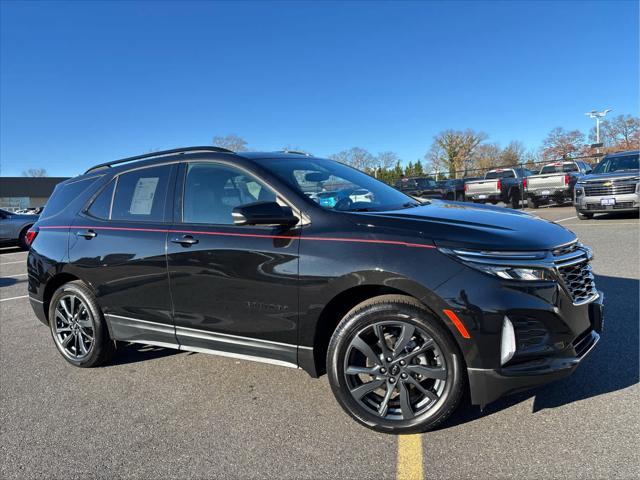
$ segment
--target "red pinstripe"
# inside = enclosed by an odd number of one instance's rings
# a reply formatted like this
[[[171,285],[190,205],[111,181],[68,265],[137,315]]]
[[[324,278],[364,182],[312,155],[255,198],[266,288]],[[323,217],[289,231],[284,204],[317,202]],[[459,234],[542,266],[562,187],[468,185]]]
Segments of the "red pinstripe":
[[[313,241],[330,241],[337,242],[378,244],[402,246],[413,248],[421,248],[434,249],[436,246],[390,240],[384,240],[353,238],[330,237],[304,236],[297,237],[282,235],[254,234],[244,233],[202,231],[188,230],[147,228],[127,227],[84,226],[40,226],[41,229],[84,229],[103,230],[126,231],[155,232],[160,233],[175,233],[205,235],[236,237],[279,239]]]

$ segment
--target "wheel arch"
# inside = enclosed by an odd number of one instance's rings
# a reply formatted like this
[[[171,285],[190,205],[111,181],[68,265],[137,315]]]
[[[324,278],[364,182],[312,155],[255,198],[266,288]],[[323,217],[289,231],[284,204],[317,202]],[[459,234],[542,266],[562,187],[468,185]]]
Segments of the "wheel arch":
[[[67,272],[60,272],[51,277],[47,282],[43,294],[43,306],[45,317],[48,323],[49,308],[50,302],[53,295],[58,288],[67,283],[78,280],[83,281],[84,284],[93,291],[93,289],[91,285],[74,275]]]
[[[413,299],[436,319],[450,333],[450,326],[445,323],[442,318],[430,304],[428,300],[429,296],[410,288],[402,288],[396,285],[392,286],[385,284],[369,284],[352,286],[343,290],[332,297],[322,310],[315,325],[312,355],[301,355],[300,366],[313,376],[318,377],[326,373],[326,356],[329,343],[336,328],[344,316],[356,306],[365,301],[383,295],[400,295]],[[453,342],[458,345],[458,339],[452,335]]]

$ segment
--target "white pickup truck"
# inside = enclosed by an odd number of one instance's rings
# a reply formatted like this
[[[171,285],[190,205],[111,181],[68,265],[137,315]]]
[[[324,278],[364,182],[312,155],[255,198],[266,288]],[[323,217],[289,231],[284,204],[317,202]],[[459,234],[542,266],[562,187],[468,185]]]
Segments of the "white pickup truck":
[[[541,169],[539,174],[530,176],[525,180],[525,190],[529,206],[536,208],[551,201],[560,204],[572,200],[575,185],[579,178],[591,172],[591,166],[585,162],[581,161],[560,161],[544,165]]]
[[[470,181],[465,183],[465,200],[477,203],[491,203],[496,204],[500,201],[511,205],[512,208],[518,208],[523,197],[523,187],[525,179],[533,173],[524,168],[499,168],[487,172],[483,180]]]

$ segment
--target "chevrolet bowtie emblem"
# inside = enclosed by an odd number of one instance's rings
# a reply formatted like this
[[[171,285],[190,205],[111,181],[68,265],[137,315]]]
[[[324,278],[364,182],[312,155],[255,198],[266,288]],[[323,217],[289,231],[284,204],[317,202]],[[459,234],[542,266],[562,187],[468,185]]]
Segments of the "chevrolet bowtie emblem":
[[[607,181],[603,183],[603,186],[608,187],[613,185],[613,182],[611,181]]]

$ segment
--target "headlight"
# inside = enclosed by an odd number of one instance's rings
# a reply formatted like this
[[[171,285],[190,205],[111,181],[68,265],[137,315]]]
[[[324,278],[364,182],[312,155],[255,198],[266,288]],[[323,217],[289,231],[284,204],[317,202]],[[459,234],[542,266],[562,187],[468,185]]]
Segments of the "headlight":
[[[541,268],[529,268],[515,267],[495,266],[491,266],[474,264],[473,267],[483,271],[505,279],[512,280],[539,281],[544,280],[551,280],[552,278],[547,269]]]
[[[440,248],[439,250],[447,255],[452,257],[468,266],[486,273],[506,280],[525,281],[546,281],[555,280],[551,269],[543,265],[538,267],[530,264],[541,263],[547,257],[547,252],[496,252],[463,250],[457,249]]]
[[[575,193],[576,197],[584,194],[584,191],[583,186],[577,186],[575,189]]]

